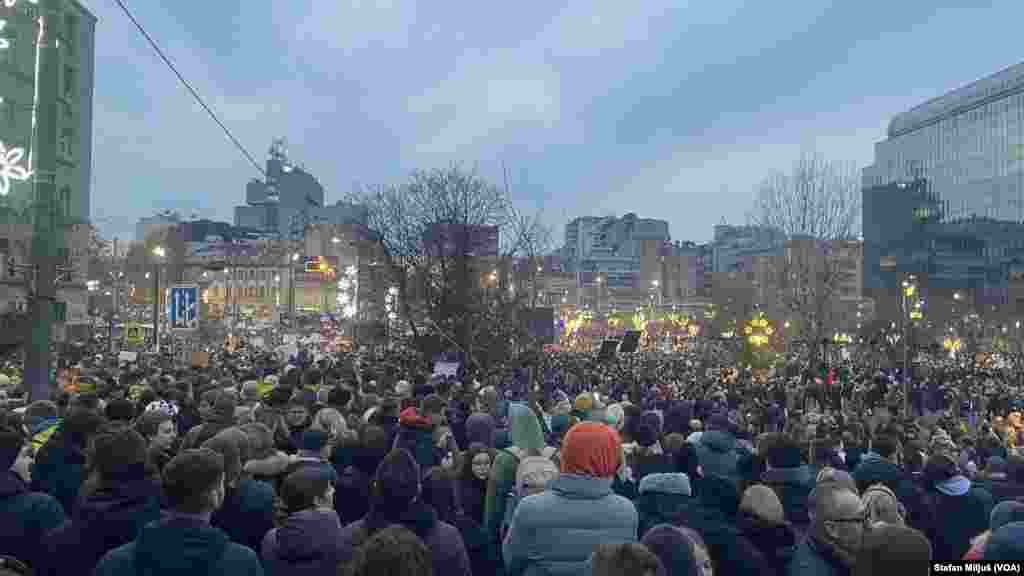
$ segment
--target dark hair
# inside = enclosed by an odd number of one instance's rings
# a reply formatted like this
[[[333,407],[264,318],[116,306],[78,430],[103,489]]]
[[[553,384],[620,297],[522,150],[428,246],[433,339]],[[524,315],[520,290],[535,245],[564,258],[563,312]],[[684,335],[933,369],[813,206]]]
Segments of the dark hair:
[[[415,533],[400,525],[391,525],[377,532],[355,549],[351,561],[346,565],[340,565],[338,571],[339,576],[433,576],[432,552]]]
[[[801,457],[799,445],[787,435],[778,434],[766,440],[767,448],[764,453],[768,465],[775,469],[784,468],[798,468],[801,464]]]
[[[130,481],[144,478],[146,473],[147,455],[145,439],[136,431],[130,428],[97,435],[92,443],[91,458],[92,468],[98,473],[100,482],[106,486],[119,481]]]
[[[641,576],[660,575],[664,573],[664,568],[657,556],[642,544],[633,542],[617,544],[600,544],[595,550],[591,559],[591,573],[595,576]]]
[[[424,481],[421,498],[422,502],[433,507],[437,513],[440,520],[453,525],[461,513],[461,506],[454,477],[447,471],[440,467],[433,467],[428,472]]]
[[[873,451],[883,458],[889,458],[894,454],[901,452],[902,446],[898,438],[887,434],[883,434],[876,437],[872,443],[872,447]]]
[[[105,426],[105,419],[95,411],[82,408],[74,408],[63,421],[58,433],[64,444],[83,451],[91,438]]]
[[[287,476],[282,483],[280,493],[282,501],[290,514],[311,508],[315,505],[315,499],[324,496],[329,488],[334,482],[333,467],[310,465],[301,467]]]
[[[462,465],[459,472],[460,481],[468,482],[477,480],[473,472],[473,467],[472,462],[479,453],[487,454],[491,460],[492,466],[494,461],[494,454],[485,444],[473,441],[462,455]]]
[[[218,453],[208,448],[184,450],[172,459],[163,469],[163,491],[171,509],[179,512],[195,514],[210,511],[210,493],[224,480],[224,458]]]
[[[374,476],[372,495],[375,505],[381,505],[403,509],[415,500],[420,492],[420,468],[416,461],[410,453],[403,449],[393,449],[384,458],[378,467]]]
[[[441,397],[436,394],[429,394],[423,398],[420,404],[420,408],[423,414],[421,415],[430,415],[443,413],[444,407],[444,403]]]
[[[136,418],[136,407],[134,403],[129,400],[123,399],[115,399],[108,403],[104,409],[104,413],[108,420],[120,422],[130,422]]]
[[[25,435],[21,430],[15,428],[5,427],[0,429],[0,466],[4,470],[9,470],[15,463],[19,454],[24,447],[27,439]]]
[[[642,537],[642,543],[660,559],[667,572],[672,573],[673,570],[683,570],[682,574],[700,574],[695,552],[695,544],[688,534],[679,527],[668,524],[659,524],[649,529]]]
[[[930,456],[925,465],[922,475],[925,485],[932,489],[939,483],[951,479],[959,473],[959,469],[957,463],[947,454],[940,452]]]
[[[143,413],[136,422],[135,427],[138,432],[147,440],[153,437],[158,433],[159,427],[163,422],[172,421],[173,417],[167,412],[162,410],[152,410]]]
[[[1017,455],[1010,455],[1006,460],[1006,465],[1008,478],[1015,484],[1024,484],[1024,457]]]
[[[687,442],[674,454],[675,471],[686,474],[694,481],[698,476],[699,458],[695,445],[692,442]]]

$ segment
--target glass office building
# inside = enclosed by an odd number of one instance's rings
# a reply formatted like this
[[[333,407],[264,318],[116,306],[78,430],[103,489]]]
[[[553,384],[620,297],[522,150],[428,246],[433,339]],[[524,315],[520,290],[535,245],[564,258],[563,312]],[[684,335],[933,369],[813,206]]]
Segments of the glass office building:
[[[896,182],[922,179],[928,182],[929,192],[939,199],[945,220],[975,217],[1024,223],[1024,108],[1024,62],[922,104],[895,116],[889,124],[886,139],[875,144],[875,162],[863,170],[864,189],[886,186]]]

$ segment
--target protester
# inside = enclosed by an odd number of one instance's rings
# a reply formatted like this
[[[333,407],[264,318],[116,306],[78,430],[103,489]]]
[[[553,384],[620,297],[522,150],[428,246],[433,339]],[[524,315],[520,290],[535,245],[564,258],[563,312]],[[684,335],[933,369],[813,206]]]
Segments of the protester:
[[[1024,556],[1024,522],[1011,522],[1001,527],[993,533],[985,545],[982,559],[986,561],[999,562],[1019,562]]]
[[[602,544],[597,547],[590,559],[591,572],[592,576],[660,576],[664,574],[665,570],[658,557],[640,543],[631,542],[618,544]]]
[[[906,514],[904,506],[900,503],[895,494],[890,488],[883,484],[876,484],[869,487],[863,492],[861,499],[866,510],[868,526],[873,526],[879,522],[899,526],[905,525]]]
[[[684,531],[670,524],[659,524],[649,529],[640,541],[659,558],[667,576],[703,576],[701,568],[698,566],[695,554],[695,544]]]
[[[202,447],[210,449],[221,455],[224,465],[224,482],[225,492],[222,504],[211,516],[211,525],[224,531],[234,543],[241,544],[258,552],[264,535],[274,527],[274,490],[270,484],[252,479],[243,470],[243,462],[249,457],[248,437],[239,428],[228,428],[203,443]]]
[[[639,529],[638,535],[642,537],[649,529],[658,524],[671,523],[680,517],[688,507],[693,506],[693,492],[690,480],[686,473],[673,473],[651,474],[646,476],[640,481],[638,497],[633,501],[638,514]]]
[[[581,574],[594,547],[601,543],[632,542],[637,541],[638,519],[637,512],[630,501],[612,493],[612,480],[622,463],[621,443],[617,433],[607,425],[594,422],[583,422],[573,427],[566,436],[561,453],[561,474],[540,494],[528,496],[519,502],[503,545],[503,558],[509,576],[519,576],[558,567],[562,574]],[[517,417],[513,415],[513,435],[515,439]]]
[[[741,537],[752,544],[760,554],[762,565],[762,574],[785,575],[797,545],[797,532],[786,522],[783,505],[773,490],[765,485],[753,485],[746,489],[741,500],[739,513],[737,517],[737,527]]]
[[[383,428],[373,425],[366,425],[362,429],[352,457],[352,463],[341,470],[336,470],[338,477],[335,493],[335,509],[343,525],[347,525],[364,517],[368,511],[371,492],[371,481],[378,467],[390,450],[390,443],[387,433]]]
[[[506,509],[512,499],[508,496],[516,491],[516,477],[520,463],[526,458],[540,456],[550,458],[555,452],[553,448],[545,446],[544,436],[537,415],[524,404],[514,403],[509,406],[510,436],[512,447],[503,450],[499,450],[495,458],[487,488],[484,517],[484,528],[489,537],[499,542],[502,536],[499,532],[504,522],[510,518],[512,511]]]
[[[789,567],[789,576],[847,576],[854,569],[865,529],[866,514],[862,503],[854,491],[832,484],[823,484],[816,487],[814,498],[815,503],[813,523],[807,537],[798,546]]]
[[[459,490],[462,507],[467,515],[483,527],[484,517],[484,510],[488,481],[493,461],[493,451],[483,444],[474,442],[470,444],[462,459],[462,467],[459,473]]]
[[[471,576],[471,566],[462,537],[456,528],[440,520],[434,510],[419,499],[422,489],[420,468],[411,454],[404,450],[391,450],[376,470],[371,491],[369,512],[364,518],[344,527],[341,535],[342,545],[340,557],[343,563],[352,558],[353,550],[376,533],[392,524],[400,524],[410,529],[427,544],[432,553],[432,562],[435,574],[458,576]]]
[[[761,479],[762,483],[774,490],[783,506],[786,521],[790,522],[802,532],[806,530],[810,522],[807,503],[811,491],[814,487],[815,479],[808,466],[802,464],[799,447],[788,437],[781,435],[774,435],[764,441],[766,470]]]
[[[990,515],[988,530],[972,539],[970,549],[964,556],[963,560],[979,560],[983,559],[985,545],[993,532],[1005,525],[1014,522],[1024,522],[1024,503],[1010,500],[1001,502],[994,507]]]
[[[195,448],[222,431],[235,425],[235,410],[237,406],[237,401],[236,397],[221,390],[211,390],[203,395],[200,411],[203,422],[190,430],[185,435],[181,443],[182,450]]]
[[[133,576],[137,574],[165,575],[178,574],[221,574],[225,576],[258,576],[264,573],[255,552],[247,547],[231,542],[225,533],[210,525],[210,517],[221,505],[224,495],[224,469],[223,458],[211,449],[184,450],[169,462],[164,471],[163,490],[170,509],[165,517],[144,527],[136,539],[109,552],[100,560],[94,572],[95,576]]]
[[[16,558],[26,564],[36,563],[42,552],[40,543],[44,535],[61,525],[65,520],[65,513],[58,500],[46,493],[31,491],[27,480],[14,471],[20,461],[31,461],[33,452],[29,440],[21,430],[0,427],[0,482],[0,555]],[[21,469],[27,469],[28,465],[21,465]]]
[[[739,457],[737,450],[736,439],[732,431],[733,427],[727,416],[719,414],[711,417],[707,430],[703,432],[696,443],[701,466],[706,476],[718,476],[730,479],[735,482],[739,481],[738,465]]]
[[[129,428],[119,428],[112,432],[101,434],[95,438],[91,452],[91,476],[84,484],[79,505],[73,513],[72,518],[48,534],[42,543],[43,552],[35,566],[37,576],[89,575],[101,557],[109,551],[133,540],[143,526],[159,519],[161,495],[160,486],[147,477],[147,453],[145,441],[140,434]]]
[[[136,430],[143,436],[147,443],[148,462],[157,472],[161,472],[166,465],[177,452],[177,429],[174,421],[175,413],[157,406],[152,409],[147,409],[136,423]]]
[[[339,576],[435,576],[431,551],[415,533],[404,526],[396,524],[380,530],[355,550],[352,560],[343,568],[338,570]]]
[[[342,554],[341,524],[334,509],[334,478],[333,469],[325,467],[303,467],[287,476],[282,484],[281,497],[289,515],[281,527],[267,531],[261,545],[263,563],[268,576],[332,576],[336,574]]]
[[[79,491],[84,480],[87,447],[94,435],[101,430],[104,425],[103,417],[93,410],[78,408],[71,411],[61,423],[59,428],[37,452],[31,474],[31,485],[33,490],[47,493],[57,498],[65,512],[73,513],[77,504]]]
[[[422,499],[424,504],[433,507],[440,520],[457,528],[464,542],[470,561],[473,574],[484,574],[500,576],[504,571],[495,543],[485,534],[480,524],[465,513],[462,507],[455,477],[451,472],[440,467],[436,467],[428,471],[422,488]]]
[[[856,562],[856,568],[853,573],[857,576],[870,576],[882,574],[890,574],[902,576],[927,576],[932,573],[932,550],[928,540],[921,532],[907,527],[884,524],[866,531]]]
[[[993,507],[991,495],[979,488],[972,486],[971,481],[962,475],[954,459],[945,453],[931,455],[925,467],[923,478],[926,491],[925,502],[929,521],[923,529],[932,545],[934,559],[938,562],[954,561],[962,558],[970,548],[971,539],[988,529],[990,514]],[[955,522],[946,521],[955,518]]]

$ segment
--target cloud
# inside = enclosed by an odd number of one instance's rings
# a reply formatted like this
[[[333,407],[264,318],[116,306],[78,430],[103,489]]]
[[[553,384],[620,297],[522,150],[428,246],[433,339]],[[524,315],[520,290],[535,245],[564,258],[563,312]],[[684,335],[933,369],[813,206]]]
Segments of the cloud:
[[[628,211],[670,219],[675,238],[707,239],[718,220],[741,221],[758,181],[773,170],[787,168],[802,149],[813,147],[831,158],[867,164],[890,116],[923,99],[1012,63],[1000,42],[1011,35],[1024,10],[1017,3],[1000,5],[1000,19],[987,10],[943,7],[953,0],[884,5],[794,0],[785,8],[766,2],[655,0],[635,4],[598,0],[454,3],[389,0],[316,0],[307,2],[220,0],[134,3],[131,9],[260,163],[273,136],[287,136],[292,153],[326,185],[329,200],[340,198],[356,182],[375,184],[403,179],[410,170],[464,162],[499,183],[507,166],[517,204],[542,207],[553,226],[582,214]],[[168,206],[230,221],[248,179],[258,175],[157,58],[112,1],[85,0],[98,13],[94,145],[94,216],[115,215],[110,230],[129,234],[135,219]]]

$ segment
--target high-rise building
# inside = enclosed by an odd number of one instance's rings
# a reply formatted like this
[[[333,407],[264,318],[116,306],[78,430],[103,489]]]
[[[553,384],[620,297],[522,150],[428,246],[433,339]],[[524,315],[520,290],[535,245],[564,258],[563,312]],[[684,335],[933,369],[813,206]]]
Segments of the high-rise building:
[[[1024,62],[928,101],[896,116],[890,121],[885,139],[875,145],[875,161],[863,170],[863,188],[886,186],[898,182],[923,180],[940,203],[946,217],[956,219],[981,217],[1020,222],[1024,221],[1024,189],[1022,185],[1024,165]]]
[[[863,171],[864,290],[875,298],[897,292],[901,281],[913,273],[934,302],[941,296],[969,295],[972,305],[989,310],[1008,304],[1007,283],[1010,268],[1024,260],[1024,181],[1024,62],[923,103],[892,118],[885,139],[875,145],[875,161]],[[895,309],[891,302],[884,309]]]
[[[58,202],[63,218],[70,223],[83,223],[89,221],[90,211],[92,140],[92,119],[96,17],[76,0],[62,0],[57,21],[47,23],[59,43],[58,118],[56,124],[58,146],[56,184]],[[0,113],[3,126],[0,138],[8,148],[23,148],[26,158],[22,163],[27,166],[32,147],[33,113],[36,103],[37,40],[40,5],[27,1],[0,3],[0,20],[4,21],[3,32],[6,48],[0,49]],[[23,182],[13,182],[8,196],[10,204],[24,206],[33,198],[31,180]]]
[[[140,218],[136,224],[135,231],[135,242],[145,242],[147,238],[159,232],[176,226],[182,222],[181,214],[171,211],[162,211],[152,216]]]
[[[272,143],[265,168],[266,180],[254,179],[247,183],[245,193],[247,205],[235,207],[234,216],[235,226],[278,233],[282,238],[301,239],[307,226],[320,223],[339,225],[354,222],[366,223],[367,213],[366,207],[340,201],[331,205],[325,204],[325,192],[321,183],[308,171],[290,161],[284,141],[279,138]]]

